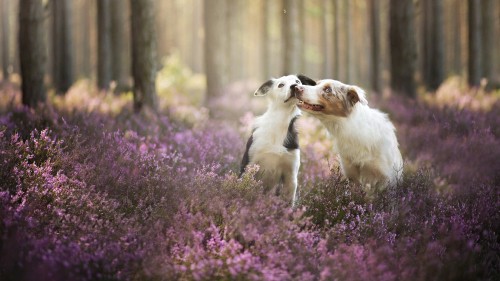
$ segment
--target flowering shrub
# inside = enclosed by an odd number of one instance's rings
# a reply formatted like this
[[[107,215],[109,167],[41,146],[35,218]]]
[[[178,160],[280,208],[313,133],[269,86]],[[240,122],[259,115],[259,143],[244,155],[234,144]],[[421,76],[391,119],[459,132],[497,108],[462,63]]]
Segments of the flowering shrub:
[[[450,108],[441,109],[392,99],[385,105],[396,123],[403,153],[411,161],[427,168],[407,169],[404,180],[396,185],[367,197],[361,187],[342,179],[330,152],[331,146],[316,123],[305,118],[301,121],[302,163],[300,175],[300,194],[298,206],[292,210],[290,203],[265,192],[260,182],[253,180],[258,168],[252,165],[242,179],[236,176],[247,135],[234,126],[234,121],[185,121],[166,113],[156,116],[134,115],[125,108],[119,114],[84,110],[43,108],[28,110],[9,105],[0,114],[0,280],[333,280],[456,280],[498,279],[500,270],[500,245],[498,237],[500,226],[500,182],[498,176],[499,109],[481,113]]]
[[[29,279],[40,275],[47,279],[84,279],[121,277],[127,269],[124,265],[133,265],[142,254],[136,242],[136,224],[133,218],[125,218],[114,209],[120,204],[109,198],[101,191],[77,179],[66,176],[60,169],[62,164],[63,142],[50,138],[48,129],[40,132],[34,130],[29,139],[24,141],[15,133],[8,141],[3,130],[2,135],[2,162],[6,164],[1,170],[3,182],[1,195],[2,235],[2,273],[13,278],[22,278]]]
[[[449,107],[441,109],[426,106],[417,102],[410,102],[394,99],[387,107],[394,115],[399,124],[398,135],[403,148],[403,153],[416,160],[436,168],[449,183],[459,185],[476,181],[489,181],[499,184],[500,156],[500,150],[496,149],[500,143],[500,129],[499,105],[494,106],[495,110],[485,113],[474,112],[466,109],[460,109]]]

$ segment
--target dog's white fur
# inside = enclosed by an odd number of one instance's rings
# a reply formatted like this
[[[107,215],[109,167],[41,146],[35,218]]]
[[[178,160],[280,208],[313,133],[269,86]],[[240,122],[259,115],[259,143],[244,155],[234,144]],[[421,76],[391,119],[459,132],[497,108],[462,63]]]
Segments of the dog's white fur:
[[[382,188],[395,183],[402,178],[403,162],[395,132],[395,128],[386,114],[378,110],[370,108],[366,99],[365,92],[357,86],[347,85],[335,80],[321,80],[314,86],[300,86],[296,88],[300,108],[318,118],[324,125],[332,136],[335,150],[340,155],[340,163],[343,174],[348,178],[363,185],[374,188]]]
[[[270,80],[263,84],[254,94],[256,96],[266,96],[268,101],[268,107],[266,112],[262,115],[256,118],[253,128],[253,132],[247,144],[247,150],[243,158],[242,163],[241,172],[244,172],[246,165],[251,164],[256,164],[260,166],[258,176],[269,190],[277,187],[279,183],[283,182],[282,194],[294,204],[296,200],[297,187],[298,183],[297,178],[300,165],[300,153],[294,121],[300,116],[301,112],[296,105],[298,101],[294,96],[291,87],[293,85],[302,84],[296,75],[289,75],[279,78]]]

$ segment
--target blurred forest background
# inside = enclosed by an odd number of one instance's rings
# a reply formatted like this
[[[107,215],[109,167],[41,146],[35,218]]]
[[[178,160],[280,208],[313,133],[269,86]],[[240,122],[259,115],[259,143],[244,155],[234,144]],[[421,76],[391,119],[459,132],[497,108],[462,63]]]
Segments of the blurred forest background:
[[[2,78],[18,82],[22,67],[22,58],[34,54],[28,62],[39,68],[38,73],[25,75],[43,75],[44,85],[58,93],[65,93],[77,80],[88,79],[100,88],[119,92],[132,90],[134,78],[133,69],[138,70],[136,81],[150,81],[139,84],[147,94],[156,95],[155,87],[145,86],[156,79],[156,73],[172,63],[200,79],[190,94],[207,92],[207,98],[201,100],[209,106],[210,97],[222,95],[229,85],[243,81],[260,81],[290,73],[303,73],[314,78],[332,78],[380,92],[390,87],[411,96],[420,90],[436,90],[443,81],[452,76],[468,77],[468,85],[479,86],[482,80],[489,88],[498,88],[500,81],[500,51],[498,47],[500,35],[500,2],[493,0],[349,0],[284,0],[268,1],[228,0],[136,1],[114,0],[37,0],[22,1],[12,0],[0,0],[1,26],[0,38]],[[24,21],[30,26],[39,26],[22,30],[23,17],[36,19]],[[18,41],[29,36],[28,43],[24,45]],[[136,100],[136,108],[146,101]],[[143,13],[143,22],[135,20]],[[135,27],[136,33],[146,36],[132,36]],[[158,103],[153,97],[148,103]],[[134,41],[137,45],[137,51],[133,51]],[[135,56],[137,65],[132,67]]]

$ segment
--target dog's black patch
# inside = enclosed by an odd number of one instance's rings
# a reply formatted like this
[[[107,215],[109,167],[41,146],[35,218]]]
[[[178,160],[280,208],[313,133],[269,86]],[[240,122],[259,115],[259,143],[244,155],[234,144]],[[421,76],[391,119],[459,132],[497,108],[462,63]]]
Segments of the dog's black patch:
[[[295,122],[299,116],[295,116],[290,122],[288,128],[287,134],[283,143],[283,146],[289,150],[299,149],[298,137],[298,133],[295,127]]]
[[[274,82],[272,81],[274,80],[269,80],[267,81],[259,87],[257,91],[255,91],[254,95],[258,96],[262,96],[266,95],[269,90],[270,89],[271,89]]]
[[[316,86],[317,84],[314,80],[304,75],[300,74],[297,76],[303,85],[305,85]]]
[[[248,165],[250,160],[249,157],[249,150],[253,142],[253,131],[252,134],[249,138],[246,145],[246,149],[243,157],[241,162],[240,173],[239,177],[243,176],[242,175],[245,171],[246,166]]]

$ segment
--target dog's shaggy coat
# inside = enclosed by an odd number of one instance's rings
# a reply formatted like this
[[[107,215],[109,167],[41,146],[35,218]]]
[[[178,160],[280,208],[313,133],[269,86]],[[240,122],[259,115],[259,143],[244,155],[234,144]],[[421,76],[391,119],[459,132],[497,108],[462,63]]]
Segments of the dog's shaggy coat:
[[[295,98],[293,89],[304,81],[312,82],[312,80],[304,76],[287,75],[280,78],[270,80],[266,82],[255,91],[254,96],[266,96],[268,100],[268,107],[266,112],[262,115],[256,118],[253,128],[252,134],[248,140],[245,153],[242,160],[241,167],[241,174],[244,173],[246,166],[250,164],[255,164],[259,165],[258,178],[262,180],[265,187],[269,190],[276,188],[280,183],[284,184],[282,190],[276,190],[276,193],[280,193],[288,199],[294,204],[296,199],[297,187],[297,178],[300,165],[300,154],[297,131],[295,122],[301,113],[297,106],[297,99]]]
[[[295,88],[295,94],[299,101],[298,107],[319,119],[330,133],[333,139],[335,151],[339,154],[341,169],[346,177],[365,186],[375,188],[382,188],[390,184],[396,183],[402,177],[403,162],[395,132],[395,128],[386,114],[369,107],[363,90],[357,86],[347,85],[335,80],[322,80],[312,86],[302,85]]]

